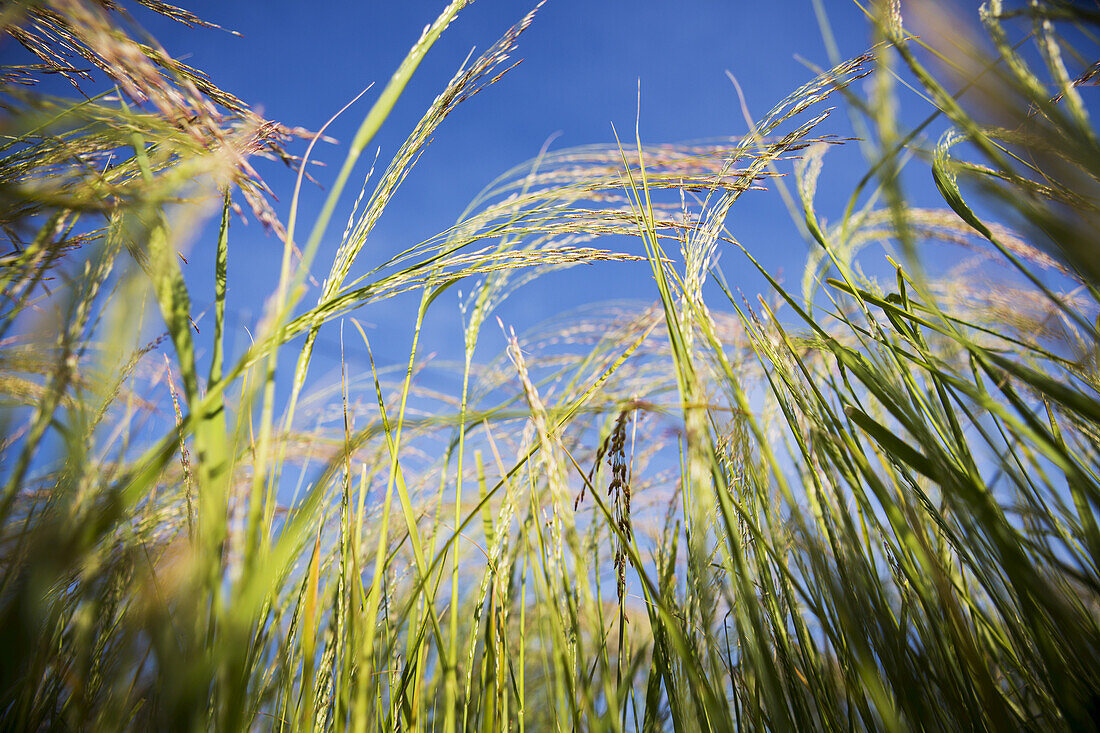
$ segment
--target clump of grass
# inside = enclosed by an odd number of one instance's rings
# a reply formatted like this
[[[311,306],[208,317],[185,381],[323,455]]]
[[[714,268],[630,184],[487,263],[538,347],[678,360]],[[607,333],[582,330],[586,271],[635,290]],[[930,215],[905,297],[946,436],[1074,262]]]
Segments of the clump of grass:
[[[502,729],[569,727],[615,730],[1085,728],[1097,717],[1098,630],[1097,280],[1090,252],[1096,140],[1080,90],[1092,77],[1058,24],[1094,22],[1087,12],[1036,2],[1020,15],[990,3],[983,16],[996,50],[958,90],[995,89],[999,127],[926,68],[897,8],[872,21],[880,43],[862,57],[837,63],[784,100],[745,136],[721,144],[652,146],[633,141],[542,154],[488,185],[450,229],[379,264],[362,262],[371,231],[439,123],[503,73],[533,12],[455,74],[373,186],[365,182],[313,304],[307,305],[309,273],[355,164],[433,43],[467,3],[455,0],[431,23],[367,113],[308,238],[299,247],[297,189],[285,227],[272,218],[247,157],[264,149],[282,157],[283,133],[153,45],[118,32],[130,22],[109,3],[65,2],[3,12],[4,27],[54,71],[80,81],[71,51],[109,73],[120,95],[73,103],[13,87],[38,66],[4,74],[8,134],[0,169],[11,252],[3,262],[4,493],[0,499],[0,714],[6,727]],[[759,266],[773,289],[756,303],[738,297],[717,266],[719,251],[742,248],[724,222],[741,195],[767,187],[793,158],[800,218],[815,248],[797,293]],[[651,269],[657,305],[590,309],[519,337],[506,327],[507,352],[484,364],[477,349],[482,330],[503,299],[542,272],[593,262]],[[285,243],[280,283],[252,345],[231,359],[223,347],[233,196],[240,195]],[[351,313],[403,292],[419,292],[408,362],[316,387],[308,369],[319,332],[341,322],[341,343],[371,342]],[[164,207],[196,193],[195,178],[211,181],[221,199],[212,352],[198,356],[187,283],[174,252],[196,212],[186,206],[169,221]],[[865,120],[870,168],[835,225],[827,226],[813,200],[830,136],[819,133],[838,94]],[[457,364],[423,357],[421,323],[459,285],[465,339]],[[1017,280],[992,280],[988,266],[947,274],[928,271],[919,254],[937,241],[1013,267]],[[901,62],[935,106],[926,124],[906,132],[895,112],[892,64]],[[899,173],[925,164],[945,203],[939,210],[909,206]],[[1039,73],[1007,34],[1015,14],[1026,19],[1045,73]],[[1016,228],[987,222],[966,186],[991,196]],[[462,377],[456,395],[430,390],[419,376],[436,368]],[[633,234],[644,255],[598,248],[600,237]],[[881,243],[888,249],[889,279],[867,276]],[[942,115],[952,129],[931,145],[919,134]],[[141,4],[195,26],[199,19],[151,1]],[[297,359],[292,373],[276,369],[287,352]],[[869,76],[867,100],[852,85]]]

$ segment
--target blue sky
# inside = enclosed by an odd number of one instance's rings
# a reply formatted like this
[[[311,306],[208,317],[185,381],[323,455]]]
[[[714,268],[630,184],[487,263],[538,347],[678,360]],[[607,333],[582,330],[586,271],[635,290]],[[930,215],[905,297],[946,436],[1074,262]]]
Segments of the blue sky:
[[[705,0],[626,2],[619,0],[548,0],[514,54],[524,61],[501,81],[463,105],[446,120],[376,228],[355,273],[450,226],[477,191],[502,172],[534,156],[551,135],[554,148],[613,142],[612,126],[632,131],[641,82],[641,137],[649,144],[741,135],[747,130],[727,70],[737,77],[756,118],[814,74],[795,55],[823,67],[829,58],[810,0],[752,3]],[[442,1],[305,3],[282,0],[271,2],[192,2],[184,4],[203,18],[244,34],[240,37],[213,30],[193,30],[146,15],[137,16],[171,53],[208,72],[215,82],[279,122],[315,129],[372,81],[377,85],[330,130],[340,143],[322,146],[317,156],[330,167],[314,174],[322,184],[331,181],[362,115],[422,30],[446,4]],[[484,50],[535,4],[510,0],[478,0],[461,13],[427,57],[374,144],[380,146],[383,166],[471,49]],[[646,302],[656,299],[647,264],[595,265],[552,275],[511,298],[498,314],[519,333],[570,307],[599,300],[633,299]],[[774,193],[750,193],[731,211],[730,230],[771,268],[797,281],[806,248]],[[277,283],[281,244],[254,224],[234,222],[231,237],[229,310],[240,324],[254,325],[264,299]],[[399,298],[355,314],[368,324],[376,353],[384,363],[406,359],[416,299]],[[871,32],[854,2],[824,2],[842,55],[853,56],[868,48]],[[849,181],[845,186],[822,186],[823,210],[836,213],[865,167],[855,146],[828,155],[825,176]],[[461,347],[456,303],[447,301],[428,317],[424,350],[456,355]],[[188,279],[195,284],[196,311],[202,310],[214,233],[210,227],[192,246]],[[765,287],[745,270],[743,257],[731,251],[721,261],[730,281],[751,296]],[[293,177],[277,163],[259,168],[279,197],[278,211],[285,219]],[[337,365],[337,329],[331,325],[323,335],[312,374],[330,373]],[[322,278],[350,205],[338,210],[314,274]],[[301,210],[308,225],[319,208],[322,192],[308,186]],[[491,358],[503,343],[494,325],[487,329],[483,359]],[[845,114],[840,109],[822,131],[850,135]],[[354,196],[373,156],[373,144],[348,188]],[[639,242],[603,243],[606,247],[642,250]]]

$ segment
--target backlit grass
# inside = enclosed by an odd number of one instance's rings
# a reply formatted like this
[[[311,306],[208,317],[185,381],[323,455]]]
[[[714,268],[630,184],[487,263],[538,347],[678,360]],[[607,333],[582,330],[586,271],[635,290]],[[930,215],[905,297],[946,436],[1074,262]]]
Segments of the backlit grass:
[[[443,88],[392,160],[375,165],[349,212],[343,209],[356,164],[436,40],[468,2],[453,0],[425,31],[388,83],[363,95],[369,108],[319,212],[298,205],[317,132],[274,125],[145,39],[110,3],[53,0],[0,9],[0,23],[39,60],[2,72],[0,319],[0,716],[10,729],[697,730],[1088,729],[1100,718],[1100,401],[1097,255],[1100,143],[1089,113],[1098,16],[1085,7],[1057,2],[982,6],[983,42],[963,36],[942,8],[929,8],[920,38],[910,34],[896,4],[867,9],[877,45],[810,78],[740,138],[714,145],[643,145],[639,128],[615,130],[609,144],[543,152],[471,195],[459,224],[382,262],[366,246],[377,221],[447,114],[507,70],[534,10]],[[493,313],[506,297],[544,273],[590,262],[611,270],[645,265],[655,284],[650,308],[596,303],[519,335]],[[725,226],[744,193],[780,187],[813,249],[793,286],[768,273]],[[321,331],[373,355],[360,316],[400,293],[418,295],[407,360],[327,384],[309,367]],[[226,288],[242,275],[230,225],[236,208],[245,209],[283,243],[280,278],[252,339],[237,339],[225,317]],[[837,106],[849,112],[868,162],[843,211],[819,211],[816,185],[840,125]],[[201,222],[212,194],[222,203],[212,273],[184,272],[176,251]],[[451,361],[431,360],[420,330],[430,309],[460,308],[464,351]],[[258,154],[288,160],[302,171],[283,221],[251,162]],[[48,96],[24,82],[51,71],[93,90],[82,65],[106,72],[115,88],[81,100]],[[896,110],[901,81],[925,96],[927,119],[911,130]],[[216,300],[200,335],[190,293],[197,277],[211,277]],[[981,264],[953,269],[928,265],[929,248],[948,246]],[[750,300],[737,289],[742,267],[761,273],[771,289]],[[903,184],[917,179],[942,201],[915,207]],[[504,354],[478,348],[484,328],[504,330]],[[166,4],[140,4],[191,25],[203,22]],[[445,372],[458,389],[443,394],[420,375]],[[333,262],[320,262],[321,243],[340,237]]]

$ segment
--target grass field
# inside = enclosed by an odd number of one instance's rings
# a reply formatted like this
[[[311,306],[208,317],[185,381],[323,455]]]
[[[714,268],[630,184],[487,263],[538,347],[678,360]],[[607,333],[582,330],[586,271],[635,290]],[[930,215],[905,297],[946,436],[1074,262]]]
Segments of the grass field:
[[[277,212],[250,159],[288,158],[303,172],[322,134],[271,123],[142,36],[109,2],[46,0],[0,7],[5,32],[39,59],[0,71],[0,281],[0,719],[5,730],[272,730],[1090,730],[1100,718],[1100,140],[1092,116],[1100,15],[1092,7],[1053,0],[982,6],[979,39],[930,3],[918,38],[894,4],[867,8],[877,44],[793,90],[743,138],[724,145],[643,145],[637,130],[617,130],[613,144],[543,152],[475,193],[459,224],[387,261],[372,261],[365,243],[407,173],[448,113],[507,69],[534,11],[453,78],[389,162],[379,161],[348,212],[358,163],[431,46],[469,0],[452,0],[385,84],[366,93],[364,118],[316,213],[298,209],[300,189],[278,193],[290,212]],[[542,274],[584,263],[648,262],[654,285],[650,308],[595,304],[518,336],[493,313],[504,298]],[[408,361],[318,386],[308,370],[321,327],[338,328],[342,344],[372,351],[358,312],[402,292],[420,295]],[[229,350],[224,294],[234,279],[233,209],[264,224],[282,244],[281,277],[247,348]],[[744,192],[761,186],[779,190],[814,249],[792,285],[757,265],[753,242],[737,242],[724,225]],[[465,354],[444,366],[458,389],[442,395],[416,378],[428,364],[420,324],[460,288]],[[860,145],[867,163],[843,211],[818,211],[815,189],[830,148]],[[181,269],[178,248],[202,223],[211,191],[223,200],[214,272]],[[896,115],[899,84],[912,83],[927,101],[927,119],[909,128]],[[758,270],[771,289],[750,299],[715,264]],[[71,77],[89,97],[54,98],[28,82],[50,73]],[[208,276],[217,298],[199,334],[189,291]],[[484,329],[505,329],[507,352],[488,356],[477,345]],[[929,248],[949,248],[971,268],[928,267]],[[916,180],[939,193],[937,206],[916,206],[903,183]],[[860,141],[833,138],[830,112],[849,115]],[[140,4],[191,25],[202,20],[153,0]],[[92,64],[114,84],[95,90],[80,74]],[[341,243],[331,263],[317,255],[336,236]]]

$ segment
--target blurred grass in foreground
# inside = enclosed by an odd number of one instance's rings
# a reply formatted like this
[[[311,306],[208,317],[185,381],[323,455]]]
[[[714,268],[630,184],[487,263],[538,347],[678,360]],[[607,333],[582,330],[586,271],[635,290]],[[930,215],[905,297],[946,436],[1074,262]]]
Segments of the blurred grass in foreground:
[[[367,178],[328,267],[314,260],[354,166],[433,43],[467,2],[454,0],[424,33],[367,113],[326,202],[301,240],[296,189],[286,223],[277,220],[248,158],[263,153],[306,168],[282,148],[293,136],[317,136],[264,121],[197,71],[175,62],[108,2],[57,0],[0,9],[4,30],[38,57],[38,63],[4,69],[0,174],[1,278],[0,713],[5,728],[638,730],[1085,729],[1100,719],[1098,285],[1100,146],[1085,98],[1096,74],[1096,13],[1061,1],[981,9],[990,57],[938,9],[926,10],[930,31],[911,37],[896,5],[872,16],[879,43],[864,56],[836,65],[785,99],[745,137],[710,146],[643,146],[637,133],[612,146],[545,152],[481,191],[454,227],[384,263],[362,261],[372,228],[437,127],[457,105],[497,79],[534,12],[454,76],[374,184]],[[486,364],[474,358],[480,333],[503,298],[538,274],[583,262],[646,259],[658,288],[653,309],[596,307],[511,341],[507,353]],[[814,245],[799,293],[778,282],[757,305],[738,297],[714,266],[717,249],[738,247],[723,222],[743,192],[766,185],[792,157],[796,174],[790,200]],[[315,388],[308,369],[319,328],[340,320],[344,343],[370,342],[350,311],[406,291],[421,293],[406,366]],[[243,354],[226,359],[225,290],[236,275],[229,224],[236,199],[284,241],[282,275],[260,328]],[[845,103],[864,136],[869,170],[832,226],[813,204],[828,137],[826,101]],[[187,280],[176,256],[214,190],[225,198],[214,270],[213,332],[197,348]],[[465,359],[437,366],[423,359],[419,324],[461,282]],[[82,81],[76,59],[105,71],[117,90],[79,102],[41,95],[30,81],[46,72]],[[915,78],[930,105],[926,125],[908,131],[896,115],[897,78]],[[982,267],[927,274],[920,255],[934,241],[968,249]],[[944,200],[940,208],[910,206],[899,175],[922,167]],[[462,376],[457,395],[428,391],[415,376],[434,367]],[[598,238],[630,233],[645,256],[598,249]],[[893,252],[888,283],[862,274],[881,252]],[[203,21],[157,1],[139,4],[194,26]],[[927,145],[921,131],[945,118],[951,130]],[[298,361],[293,373],[275,372],[286,352]],[[988,274],[997,261],[1017,271],[1012,278]],[[984,219],[990,207],[1016,228]]]

